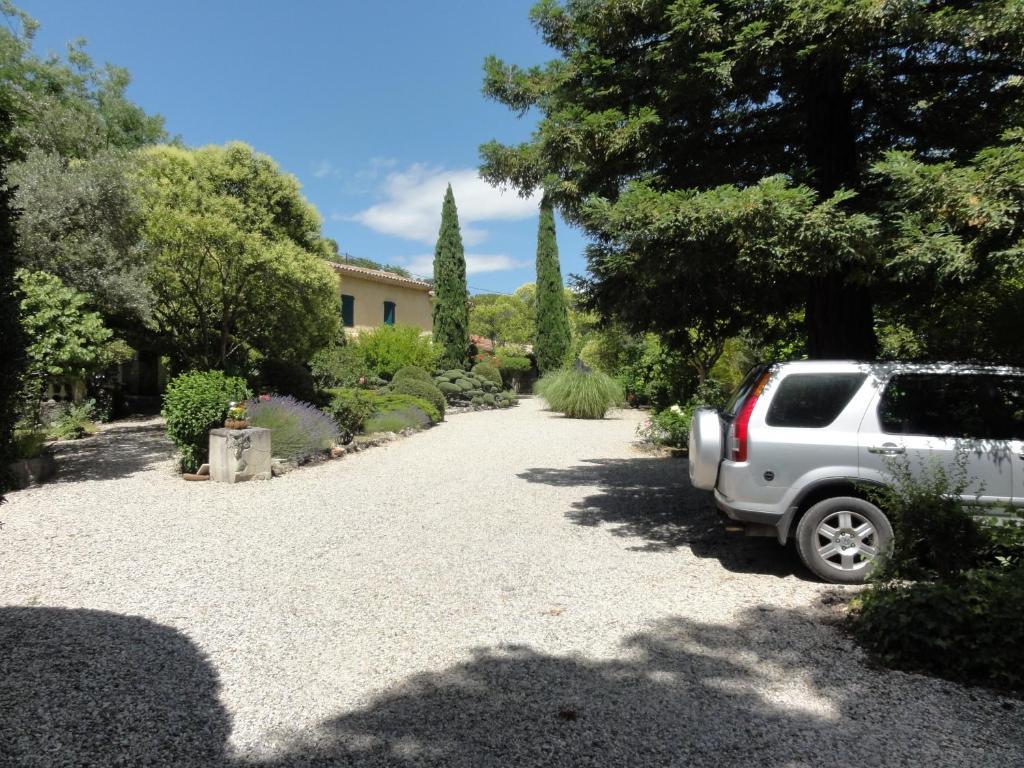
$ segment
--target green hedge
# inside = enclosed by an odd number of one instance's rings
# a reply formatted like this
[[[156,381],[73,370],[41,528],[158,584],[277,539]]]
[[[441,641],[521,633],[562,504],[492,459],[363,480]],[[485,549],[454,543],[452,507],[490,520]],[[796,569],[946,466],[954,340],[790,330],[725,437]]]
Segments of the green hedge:
[[[162,415],[166,421],[167,435],[179,450],[182,471],[192,472],[208,460],[208,434],[210,429],[222,426],[231,402],[241,402],[252,396],[243,379],[226,376],[222,371],[187,372],[171,380],[164,395]]]

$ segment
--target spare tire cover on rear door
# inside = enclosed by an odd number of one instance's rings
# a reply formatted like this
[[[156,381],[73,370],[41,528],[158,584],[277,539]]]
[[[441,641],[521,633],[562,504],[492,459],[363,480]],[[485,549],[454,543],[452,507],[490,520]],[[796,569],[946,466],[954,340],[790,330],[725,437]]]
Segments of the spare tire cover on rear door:
[[[689,438],[689,474],[692,485],[698,489],[709,490],[715,488],[720,462],[723,455],[723,439],[721,422],[718,414],[714,409],[700,408],[695,411],[691,423]]]

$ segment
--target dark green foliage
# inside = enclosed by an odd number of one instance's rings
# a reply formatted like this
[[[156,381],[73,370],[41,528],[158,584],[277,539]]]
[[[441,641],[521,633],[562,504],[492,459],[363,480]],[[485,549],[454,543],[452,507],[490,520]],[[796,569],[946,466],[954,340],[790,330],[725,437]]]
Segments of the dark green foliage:
[[[449,184],[443,202],[441,225],[434,258],[435,301],[433,309],[433,341],[442,347],[441,367],[456,367],[464,365],[467,359],[469,346],[469,314],[465,259],[456,206],[452,190]]]
[[[541,117],[531,140],[518,145],[487,144],[482,147],[482,175],[493,183],[511,183],[525,193],[543,187],[567,217],[590,234],[588,300],[606,318],[621,316],[631,332],[664,331],[672,348],[683,349],[693,341],[681,333],[696,327],[704,337],[731,336],[773,314],[786,316],[802,307],[811,357],[865,357],[874,353],[873,303],[890,301],[892,288],[931,302],[930,285],[894,275],[894,265],[945,255],[892,245],[888,224],[890,186],[869,171],[891,149],[913,152],[919,161],[962,163],[981,148],[994,145],[1007,128],[1021,124],[1024,92],[1018,85],[1024,21],[1015,3],[734,2],[543,2],[536,4],[530,18],[559,59],[538,67],[518,67],[491,57],[485,63],[485,93],[517,113]]]
[[[208,460],[208,431],[223,425],[231,402],[242,402],[251,395],[243,379],[227,376],[221,371],[194,372],[183,374],[171,380],[164,395],[162,415],[166,421],[166,428],[168,436],[178,449],[181,457],[181,469],[191,473]]]
[[[406,366],[399,369],[392,378],[392,384],[397,383],[404,379],[411,379],[426,382],[432,384],[434,379],[424,368],[417,366],[412,365]]]
[[[571,333],[560,267],[556,238],[554,212],[551,198],[545,193],[541,203],[536,255],[537,295],[536,338],[534,349],[539,370],[543,373],[557,369],[563,365],[571,344]]]
[[[317,399],[315,382],[309,368],[297,362],[272,358],[265,358],[258,363],[258,375],[253,383],[254,389],[261,391],[267,391],[280,395],[288,395],[305,402],[313,402]]]
[[[462,378],[458,379],[454,382],[462,391],[467,392],[477,387],[477,386],[474,380],[469,378]]]
[[[339,430],[332,417],[311,404],[299,401],[290,396],[273,396],[268,399],[260,398],[247,404],[246,417],[251,426],[271,429],[271,451],[273,456],[288,461],[300,463],[325,452],[340,439]]]
[[[19,319],[20,297],[17,292],[15,277],[16,262],[15,213],[12,209],[12,192],[7,185],[7,168],[9,160],[11,121],[5,100],[0,99],[0,351],[0,451],[0,502],[9,488],[8,465],[14,461],[13,432],[18,415],[20,380],[26,361],[25,350],[26,344]]]
[[[391,392],[419,397],[430,402],[439,413],[443,416],[446,404],[445,396],[439,388],[431,380],[422,380],[409,377],[405,377],[397,381],[392,381],[389,388]]]
[[[462,389],[454,383],[446,381],[438,381],[438,389],[447,396],[452,395],[461,395]]]
[[[1024,579],[1024,568],[967,571],[954,581],[905,583],[897,582],[873,588],[865,593],[854,626],[856,635],[868,650],[886,665],[910,671],[928,672],[958,681],[1024,691]]]
[[[346,443],[350,442],[353,436],[362,430],[366,419],[375,412],[375,397],[368,391],[356,388],[338,388],[326,391],[330,399],[324,409],[334,420],[339,430],[339,435],[341,442]]]
[[[314,384],[319,389],[357,386],[359,379],[367,374],[364,358],[357,344],[350,342],[329,346],[319,351],[312,357],[309,364]]]
[[[985,546],[985,532],[960,499],[971,482],[967,474],[967,453],[962,449],[950,470],[937,462],[918,467],[906,459],[892,461],[889,467],[889,486],[873,494],[874,500],[886,513],[892,525],[896,547],[876,572],[876,579],[948,579],[981,564],[979,557]]]
[[[490,381],[497,387],[502,386],[502,376],[500,370],[496,367],[487,362],[479,362],[473,366],[472,373],[480,377]]]
[[[579,363],[544,375],[537,383],[535,392],[546,401],[551,410],[562,412],[569,418],[602,419],[611,407],[621,404],[623,397],[621,385],[613,378],[602,372],[589,369]]]

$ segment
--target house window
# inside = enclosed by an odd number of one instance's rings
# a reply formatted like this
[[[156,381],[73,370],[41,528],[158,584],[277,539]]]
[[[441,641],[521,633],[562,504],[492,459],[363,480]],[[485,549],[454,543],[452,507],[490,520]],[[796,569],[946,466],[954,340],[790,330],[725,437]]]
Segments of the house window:
[[[396,321],[396,303],[389,301],[384,301],[384,325],[394,325]]]
[[[350,295],[343,295],[341,297],[341,306],[342,320],[344,327],[354,327],[354,297]]]

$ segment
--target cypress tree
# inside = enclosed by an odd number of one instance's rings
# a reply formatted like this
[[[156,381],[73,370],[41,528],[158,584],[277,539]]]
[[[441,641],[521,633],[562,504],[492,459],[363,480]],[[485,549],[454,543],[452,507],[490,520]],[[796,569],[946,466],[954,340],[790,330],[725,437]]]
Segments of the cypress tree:
[[[15,215],[13,208],[13,190],[7,185],[6,172],[11,150],[10,140],[11,118],[5,107],[0,104],[0,500],[10,487],[7,467],[15,458],[13,448],[13,429],[17,417],[21,375],[25,358],[25,342],[20,323],[20,304],[15,285],[16,254]]]
[[[536,341],[534,349],[538,367],[542,373],[559,368],[563,365],[571,345],[571,332],[560,268],[556,237],[553,204],[546,193],[541,200],[536,259],[536,286],[537,296]]]
[[[452,189],[449,183],[444,199],[439,235],[435,249],[434,264],[435,301],[433,309],[433,340],[444,348],[441,366],[451,368],[464,367],[467,361],[469,342],[469,308],[467,296],[466,265],[456,206]]]

